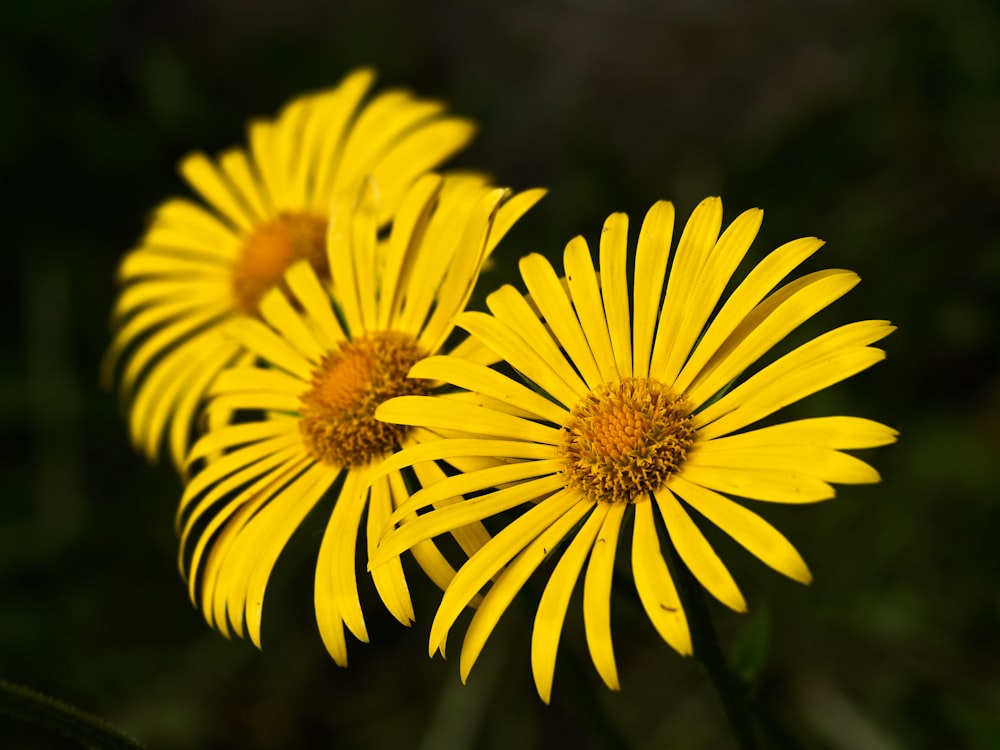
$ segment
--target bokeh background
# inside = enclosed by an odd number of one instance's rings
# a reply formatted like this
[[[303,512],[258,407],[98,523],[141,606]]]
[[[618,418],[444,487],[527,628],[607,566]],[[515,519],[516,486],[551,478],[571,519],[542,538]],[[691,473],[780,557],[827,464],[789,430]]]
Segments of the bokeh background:
[[[635,224],[656,198],[671,198],[685,217],[705,194],[723,195],[727,221],[752,205],[767,212],[753,257],[789,239],[813,234],[828,241],[814,267],[850,267],[864,278],[857,290],[819,317],[821,328],[871,316],[896,322],[887,362],[789,411],[793,415],[845,413],[874,417],[901,430],[900,443],[867,455],[883,473],[882,485],[842,489],[835,501],[807,508],[767,508],[764,513],[802,550],[816,577],[809,588],[787,582],[736,549],[719,542],[751,604],[749,616],[711,606],[724,646],[737,649],[787,747],[839,750],[1000,747],[1000,559],[997,469],[1000,421],[997,332],[1000,319],[1000,6],[988,0],[760,0],[453,2],[271,0],[11,0],[1,9],[0,160],[4,186],[3,219],[0,530],[0,677],[44,691],[104,717],[151,748],[730,748],[722,711],[703,671],[662,644],[627,590],[613,608],[623,691],[604,690],[586,658],[578,599],[572,603],[551,706],[540,704],[530,679],[528,642],[536,589],[506,616],[466,688],[459,684],[456,658],[427,660],[425,643],[436,592],[415,585],[419,622],[407,631],[374,606],[367,609],[374,644],[352,644],[350,670],[337,669],[321,647],[311,615],[311,570],[322,519],[313,519],[278,565],[265,610],[263,652],[210,632],[189,602],[176,570],[173,516],[180,485],[167,466],[151,467],[130,450],[115,399],[97,384],[118,260],[140,235],[150,208],[169,195],[187,193],[174,165],[190,149],[216,151],[242,140],[247,117],[272,113],[294,94],[333,84],[358,63],[378,67],[381,84],[411,87],[482,123],[475,145],[452,164],[488,170],[514,187],[547,186],[552,192],[507,238],[483,290],[512,278],[518,256],[534,250],[554,256],[578,232],[595,241],[608,212],[628,210]],[[55,736],[0,716],[0,747],[73,747]]]

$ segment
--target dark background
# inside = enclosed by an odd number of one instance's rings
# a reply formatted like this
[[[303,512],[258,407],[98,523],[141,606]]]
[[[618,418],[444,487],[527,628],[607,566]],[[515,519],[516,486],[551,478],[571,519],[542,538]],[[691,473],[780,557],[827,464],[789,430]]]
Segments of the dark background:
[[[105,717],[152,748],[364,748],[729,747],[723,715],[704,672],[663,645],[626,591],[612,610],[623,692],[611,693],[600,684],[585,652],[579,600],[573,599],[557,670],[553,706],[542,706],[530,680],[528,636],[537,590],[519,599],[463,689],[457,675],[458,634],[450,661],[425,657],[435,593],[416,583],[418,622],[410,632],[375,607],[366,608],[374,644],[351,644],[352,668],[341,671],[326,657],[311,618],[311,569],[323,518],[313,518],[281,561],[268,591],[263,653],[210,631],[189,603],[176,571],[173,517],[180,486],[169,467],[150,467],[130,451],[115,399],[97,385],[117,261],[141,234],[148,211],[167,195],[186,193],[174,165],[190,149],[217,150],[241,141],[248,116],[269,114],[299,92],[334,84],[358,63],[377,66],[381,85],[407,85],[481,122],[480,136],[453,165],[485,169],[518,189],[543,184],[552,192],[505,240],[485,289],[512,277],[516,257],[531,250],[555,256],[579,232],[595,243],[606,214],[625,209],[637,223],[656,198],[671,198],[684,218],[705,194],[723,195],[727,222],[752,205],[767,211],[754,258],[788,239],[814,234],[828,241],[815,266],[851,267],[864,283],[819,319],[825,328],[860,318],[890,318],[900,329],[885,342],[889,361],[787,413],[858,413],[899,428],[900,443],[867,456],[884,473],[882,485],[842,489],[835,501],[812,507],[762,510],[801,549],[816,577],[809,588],[787,582],[730,545],[719,549],[746,591],[751,615],[711,608],[727,649],[749,628],[770,634],[759,698],[801,747],[836,750],[1000,747],[1000,595],[996,463],[1000,430],[997,330],[1000,283],[1000,10],[989,0],[685,2],[583,0],[495,3],[285,0],[146,3],[135,0],[15,1],[3,4],[0,75],[4,340],[0,376],[3,473],[0,479],[0,677],[34,687]],[[64,747],[50,735],[0,717],[0,747]]]

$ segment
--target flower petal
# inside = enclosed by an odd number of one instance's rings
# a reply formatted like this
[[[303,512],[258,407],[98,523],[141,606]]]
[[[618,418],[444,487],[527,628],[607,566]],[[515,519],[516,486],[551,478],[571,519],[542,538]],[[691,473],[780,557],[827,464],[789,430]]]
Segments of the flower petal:
[[[582,568],[593,546],[607,513],[608,505],[604,503],[592,503],[593,510],[561,556],[544,590],[536,612],[532,634],[531,649],[532,670],[539,695],[547,705],[550,701],[558,645],[570,598],[578,580]]]
[[[618,539],[627,503],[612,503],[607,505],[608,511],[592,549],[584,583],[583,604],[586,639],[593,663],[604,682],[612,691],[620,689],[611,636],[610,607],[613,575]]]
[[[632,551],[632,562],[633,576],[641,602],[650,620],[662,638],[683,656],[692,655],[693,649],[685,613],[662,554],[655,526],[651,501],[641,501],[633,504],[635,511]]]

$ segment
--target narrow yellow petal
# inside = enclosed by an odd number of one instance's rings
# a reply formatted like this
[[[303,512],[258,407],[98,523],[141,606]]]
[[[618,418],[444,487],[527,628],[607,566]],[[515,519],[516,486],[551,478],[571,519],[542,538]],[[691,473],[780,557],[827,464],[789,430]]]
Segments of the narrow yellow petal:
[[[235,196],[231,186],[205,154],[196,152],[183,159],[180,165],[181,174],[204,199],[226,219],[241,230],[248,231],[253,228],[253,221],[246,208]]]
[[[632,336],[626,262],[628,237],[628,216],[623,213],[615,213],[608,217],[603,228],[600,240],[599,256],[601,292],[606,319],[617,369],[621,377],[631,377],[633,373],[631,343]]]
[[[751,209],[740,215],[724,232],[705,260],[697,280],[692,286],[684,301],[685,307],[673,332],[673,340],[669,356],[663,365],[661,377],[664,382],[674,382],[690,354],[705,325],[737,267],[745,256],[758,232],[763,218],[763,212],[758,209]]]
[[[813,580],[807,566],[797,551],[785,537],[757,514],[724,496],[686,480],[681,476],[674,476],[668,486],[689,505],[718,527],[760,560],[773,569],[797,581],[808,584]]]
[[[286,431],[273,438],[254,443],[226,454],[209,464],[186,484],[177,514],[182,514],[190,500],[209,487],[229,475],[269,455],[291,447],[301,448],[301,438],[294,432]],[[200,444],[196,443],[193,450],[200,451]]]
[[[619,690],[620,686],[613,648],[610,617],[610,604],[613,575],[618,539],[624,513],[627,507],[626,503],[607,503],[608,510],[592,549],[584,581],[583,606],[586,639],[593,663],[605,684],[612,690]]]
[[[842,416],[803,419],[777,424],[747,432],[714,439],[709,443],[717,448],[735,448],[795,445],[810,445],[836,449],[861,449],[877,447],[890,444],[896,441],[898,432],[890,427],[868,419]]]
[[[685,479],[707,488],[749,499],[780,503],[799,504],[823,501],[834,497],[834,489],[827,483],[810,474],[801,471],[756,469],[733,469],[697,465],[692,462],[684,465],[682,472]]]
[[[266,200],[266,196],[262,192],[260,183],[252,171],[246,151],[241,148],[233,148],[222,154],[219,158],[219,166],[241,202],[247,209],[247,216],[255,224],[262,222],[274,214],[273,210]]]
[[[395,511],[391,520],[396,523],[405,515],[452,498],[493,487],[499,487],[510,482],[521,482],[525,480],[561,473],[562,459],[551,459],[539,461],[526,461],[494,466],[476,471],[452,476],[425,487],[412,495],[408,501]]]
[[[327,350],[335,348],[347,338],[334,314],[331,298],[318,279],[315,272],[308,261],[300,261],[289,268],[284,277],[287,284],[298,303],[305,311],[313,326],[313,332],[320,346]]]
[[[534,253],[522,258],[519,264],[522,277],[535,305],[574,365],[580,372],[589,389],[595,388],[604,382],[575,312],[561,282],[548,260],[540,254]]]
[[[594,509],[565,550],[552,573],[544,590],[536,612],[532,634],[531,649],[531,664],[537,691],[545,704],[550,702],[558,645],[570,598],[578,580],[581,571],[607,514],[608,504],[580,501]]]
[[[335,300],[343,316],[347,334],[352,338],[358,337],[364,330],[363,319],[358,287],[356,265],[359,260],[355,243],[358,239],[354,231],[354,219],[359,195],[354,193],[337,193],[331,202],[326,244]]]
[[[655,498],[671,540],[681,560],[706,590],[722,603],[738,612],[746,612],[746,603],[735,581],[708,541],[679,503],[668,487],[663,487],[655,493]]]
[[[497,576],[475,613],[466,632],[460,656],[460,677],[465,681],[500,618],[529,578],[579,522],[593,504],[579,498],[573,507],[553,522],[521,550],[517,555]]]
[[[329,488],[336,474],[321,463],[312,466],[255,516],[250,524],[254,525],[254,541],[248,544],[248,557],[243,563],[252,562],[252,573],[247,582],[246,599],[247,632],[251,641],[259,648],[261,644],[260,633],[263,603],[266,586],[278,558],[293,534],[317,502]]]
[[[487,297],[487,305],[495,317],[507,324],[536,355],[555,371],[560,379],[571,387],[578,397],[582,397],[589,389],[566,358],[559,346],[552,338],[522,295],[508,284]]]
[[[471,519],[467,523],[454,526],[448,530],[467,556],[471,556],[489,540],[490,536],[478,519]],[[444,480],[447,476],[438,464],[430,462],[417,463],[413,468],[418,481],[422,487],[428,487]],[[452,496],[434,504],[435,509],[455,504],[461,505],[464,498],[460,496]]]
[[[776,445],[770,444],[756,445],[752,443],[739,447],[718,446],[716,441],[706,441],[689,455],[685,466],[703,466],[735,470],[745,469],[752,470],[756,469],[806,473],[828,482],[847,484],[861,484],[879,482],[879,475],[873,468],[859,459],[836,450],[808,444],[796,444]]]
[[[381,201],[380,223],[385,223],[394,215],[408,185],[427,170],[433,169],[466,146],[475,134],[476,126],[472,121],[456,117],[447,117],[424,123],[413,129],[389,151],[383,155],[372,173],[372,180],[380,187]]]
[[[272,392],[296,398],[308,387],[308,383],[277,369],[268,369],[256,366],[233,366],[220,373],[209,390],[211,395],[234,393]]]
[[[744,321],[751,311],[780,281],[821,247],[823,242],[815,238],[804,238],[787,243],[779,247],[758,263],[727,299],[694,350],[672,386],[679,392],[686,391],[690,384],[731,335]]]
[[[520,192],[512,195],[500,205],[493,222],[486,248],[487,257],[491,253],[516,222],[542,198],[548,192],[544,189],[536,188]]]
[[[415,544],[409,551],[425,574],[442,590],[445,589],[455,575],[455,570],[440,551],[433,541],[428,540]],[[409,496],[409,491],[406,486],[402,476],[399,472],[393,472],[387,476],[394,509],[403,504]],[[416,519],[416,515],[410,515],[403,519],[404,523],[408,523]],[[374,558],[377,547],[370,549],[370,560]],[[375,566],[369,564],[370,569]]]
[[[669,364],[679,358],[686,358],[688,351],[676,351],[685,347],[688,335],[680,330],[689,305],[689,299],[694,292],[710,252],[717,243],[722,219],[722,201],[715,196],[703,200],[692,213],[682,232],[669,274],[662,311],[656,333],[650,365],[650,376],[660,379],[667,370]]]
[[[455,356],[430,356],[419,361],[410,370],[409,377],[441,380],[473,392],[481,393],[502,401],[512,404],[556,425],[562,425],[569,415],[567,410],[520,383],[493,369]]]
[[[635,319],[633,331],[633,370],[636,377],[648,377],[649,366],[656,324],[660,314],[661,299],[671,247],[675,214],[673,204],[659,200],[646,214],[640,232],[636,250],[634,270],[634,311]]]
[[[441,409],[441,400],[433,397],[415,396],[402,396],[385,401],[376,409],[375,417],[382,421],[405,425],[416,425],[432,429],[450,429],[468,432],[470,427],[474,427],[478,436],[493,437],[536,442],[551,445],[558,445],[560,438],[558,429],[513,416],[487,409],[455,402],[450,403],[447,410]]]
[[[311,330],[305,323],[300,313],[293,307],[283,289],[275,286],[260,299],[259,311],[262,318],[275,329],[277,333],[312,365],[318,365],[327,352],[319,343]]]
[[[246,349],[256,354],[271,364],[281,368],[307,382],[311,381],[312,367],[308,359],[290,344],[259,321],[245,317],[231,319],[227,325],[224,333],[241,343]]]
[[[445,591],[432,624],[429,642],[429,652],[432,656],[444,641],[450,629],[461,612],[487,582],[505,565],[532,541],[567,513],[575,514],[577,521],[582,515],[577,509],[586,509],[585,504],[580,502],[578,492],[563,490],[542,501],[505,527],[486,545],[463,565]]]
[[[434,209],[436,199],[440,195],[443,179],[437,174],[427,174],[420,177],[406,193],[397,214],[394,218],[382,270],[377,329],[382,330],[389,328],[391,320],[400,314],[406,283],[412,262],[417,253],[424,229]]]
[[[506,322],[483,313],[473,311],[460,314],[456,321],[458,325],[480,340],[493,351],[540,388],[562,404],[573,405],[586,394],[587,390],[580,391],[564,380],[560,373],[565,372],[570,366],[560,354],[561,361],[557,367],[540,356],[529,343],[524,340],[517,331]]]
[[[613,352],[598,281],[588,245],[582,237],[576,237],[567,244],[564,253],[564,267],[574,307],[604,382],[616,380],[619,376]]]
[[[315,178],[311,202],[314,209],[324,212],[329,211],[329,203],[335,192],[335,187],[344,152],[344,147],[348,131],[353,127],[357,111],[362,100],[374,81],[374,72],[368,68],[360,68],[350,73],[334,90],[326,92],[320,96],[314,108],[311,121],[318,128],[317,139],[313,145]]]
[[[407,514],[400,526],[387,534],[379,543],[377,553],[372,556],[370,566],[373,570],[421,542],[473,522],[482,520],[551,494],[562,488],[563,484],[561,477],[554,475],[523,482],[418,515]]]
[[[767,366],[693,417],[702,439],[709,439],[721,436],[753,423],[786,406],[847,378],[871,366],[885,358],[884,350],[860,345],[851,339],[856,333],[862,336],[861,341],[882,338],[895,329],[879,321],[866,321],[836,329],[801,346]]]
[[[434,308],[420,332],[418,339],[427,352],[437,352],[455,327],[455,316],[465,308],[478,279],[491,226],[498,207],[508,191],[501,189],[494,189],[482,196],[467,215],[457,250],[446,267],[446,271],[436,295]]]
[[[377,592],[390,613],[401,623],[408,626],[414,621],[415,616],[402,566],[399,558],[393,558],[384,565],[370,570]],[[387,523],[393,509],[388,479],[384,477],[371,483],[367,522],[367,548],[369,556],[373,553]]]
[[[853,272],[832,269],[808,275],[789,283],[755,308],[709,361],[686,391],[688,398],[695,407],[700,406],[757,360],[798,326],[851,290],[860,280]]]
[[[663,556],[655,527],[651,500],[634,503],[635,513],[632,552],[632,566],[634,579],[641,603],[650,620],[662,638],[682,655],[688,656],[694,653],[685,613]]]
[[[368,493],[363,472],[357,469],[348,469],[322,540],[316,571],[315,586],[315,599],[317,604],[323,599],[332,599],[337,612],[350,632],[361,641],[368,642],[368,635],[358,593],[355,553],[361,518],[368,499]]]

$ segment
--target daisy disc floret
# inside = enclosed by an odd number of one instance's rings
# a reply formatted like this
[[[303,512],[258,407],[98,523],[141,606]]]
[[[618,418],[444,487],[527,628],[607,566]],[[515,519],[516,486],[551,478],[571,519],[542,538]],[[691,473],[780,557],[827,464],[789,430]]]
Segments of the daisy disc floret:
[[[507,285],[486,298],[490,313],[465,312],[457,322],[494,353],[502,368],[493,368],[458,356],[430,357],[413,366],[410,377],[436,379],[457,388],[445,410],[441,393],[396,397],[376,409],[376,418],[420,428],[439,436],[392,456],[372,477],[408,466],[490,459],[493,463],[422,488],[396,510],[370,564],[374,572],[406,550],[469,523],[492,518],[499,531],[462,565],[444,593],[431,628],[429,652],[441,651],[453,625],[469,604],[482,595],[461,645],[460,672],[465,680],[499,619],[517,593],[543,564],[548,577],[535,618],[530,655],[538,694],[548,702],[561,631],[572,592],[583,575],[583,615],[588,646],[597,671],[611,689],[620,687],[611,634],[610,598],[620,535],[628,528],[631,576],[646,614],[662,638],[683,655],[693,651],[687,619],[666,561],[668,542],[707,592],[737,612],[746,608],[742,592],[700,528],[711,522],[770,567],[799,582],[811,581],[805,562],[788,540],[756,512],[755,503],[812,503],[834,497],[833,485],[877,482],[877,472],[845,451],[893,443],[896,431],[868,419],[838,416],[759,424],[782,408],[872,366],[885,354],[871,345],[894,330],[886,321],[871,320],[840,326],[773,358],[765,356],[795,329],[849,291],[859,279],[848,270],[824,270],[784,280],[823,244],[812,237],[789,242],[770,253],[724,296],[760,227],[762,211],[747,210],[722,232],[722,201],[709,197],[696,208],[671,253],[674,213],[671,203],[655,203],[643,221],[629,274],[628,217],[610,215],[601,234],[598,273],[585,240],[576,237],[565,249],[561,276],[541,254],[526,256],[519,265],[527,296]],[[443,507],[441,501],[457,494],[469,498]]]
[[[380,205],[370,182],[355,199],[335,201],[327,237],[332,280],[325,284],[306,259],[289,267],[280,284],[260,298],[259,317],[245,317],[229,328],[256,361],[222,371],[210,388],[208,407],[210,429],[191,448],[186,469],[192,471],[179,508],[180,566],[192,599],[210,624],[226,635],[247,636],[259,647],[265,587],[280,553],[310,512],[333,496],[315,569],[315,608],[319,632],[337,664],[347,665],[346,630],[362,641],[369,639],[360,603],[356,556],[359,535],[370,549],[393,511],[409,496],[403,474],[390,471],[369,482],[372,470],[387,456],[405,446],[419,444],[425,435],[411,427],[373,419],[378,405],[395,397],[430,394],[435,383],[407,377],[413,365],[448,348],[456,314],[464,308],[484,261],[517,219],[543,195],[539,189],[513,194],[472,176],[441,177],[432,174],[419,178],[404,197],[387,237],[379,230]],[[373,586],[390,613],[407,625],[415,617],[402,567],[397,560],[372,573]],[[443,589],[455,572],[433,542],[413,547],[415,561]],[[466,554],[473,554],[489,537],[482,525],[475,522],[451,533]],[[444,477],[433,464],[416,472],[416,478],[429,484]]]
[[[254,355],[240,345],[230,329],[244,320],[261,318],[261,301],[272,288],[282,287],[285,271],[299,261],[306,261],[321,280],[330,276],[332,255],[326,241],[332,204],[337,196],[353,196],[368,179],[379,193],[378,225],[384,228],[396,213],[403,195],[416,178],[438,165],[469,142],[474,129],[470,121],[445,114],[443,105],[395,88],[364,101],[375,75],[363,68],[350,74],[337,87],[291,100],[274,119],[255,119],[248,126],[247,146],[231,148],[213,159],[198,151],[182,160],[179,172],[202,199],[173,198],[157,207],[138,246],[125,257],[117,274],[122,288],[113,313],[114,338],[103,365],[105,381],[117,381],[133,444],[151,460],[158,458],[166,443],[175,466],[182,466],[207,389],[223,369],[251,361]]]

